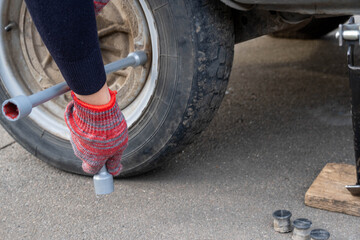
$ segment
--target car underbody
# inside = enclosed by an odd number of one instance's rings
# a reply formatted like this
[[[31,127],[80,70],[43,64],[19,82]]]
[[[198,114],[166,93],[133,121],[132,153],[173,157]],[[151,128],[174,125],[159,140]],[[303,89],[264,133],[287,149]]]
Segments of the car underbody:
[[[295,13],[317,15],[351,15],[360,13],[360,1],[356,0],[345,0],[341,1],[333,0],[277,0],[273,1],[265,0],[220,0],[229,6],[238,10],[245,11],[253,9],[258,9],[274,11],[290,12]]]
[[[298,1],[292,0],[279,0],[275,1],[257,0],[221,0],[222,2],[231,7],[234,11],[234,18],[236,43],[242,42],[251,39],[264,35],[287,31],[294,31],[302,28],[315,19],[334,17],[348,16],[360,13],[360,1],[349,0],[341,1],[335,1],[315,0],[317,1],[303,0]]]

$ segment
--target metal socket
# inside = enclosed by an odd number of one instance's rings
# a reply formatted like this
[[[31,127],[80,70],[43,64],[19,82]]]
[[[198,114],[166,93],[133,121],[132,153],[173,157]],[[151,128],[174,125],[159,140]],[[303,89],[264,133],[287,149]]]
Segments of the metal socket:
[[[96,195],[103,195],[112,193],[114,191],[114,187],[113,176],[107,172],[106,166],[104,165],[101,169],[98,174],[94,175],[93,179],[94,183],[95,191]]]
[[[292,230],[291,223],[290,219],[292,215],[290,211],[286,210],[277,210],[272,214],[274,219],[274,224],[273,224],[275,232],[284,233],[291,232]]]
[[[328,240],[330,237],[330,233],[327,231],[323,229],[313,229],[310,233],[311,240]]]
[[[300,218],[293,221],[293,223],[294,229],[292,237],[293,240],[310,240],[310,230],[312,223],[311,221],[305,218]]]
[[[8,32],[15,28],[16,27],[16,23],[14,22],[9,22],[9,24],[4,27],[4,29],[7,33]]]

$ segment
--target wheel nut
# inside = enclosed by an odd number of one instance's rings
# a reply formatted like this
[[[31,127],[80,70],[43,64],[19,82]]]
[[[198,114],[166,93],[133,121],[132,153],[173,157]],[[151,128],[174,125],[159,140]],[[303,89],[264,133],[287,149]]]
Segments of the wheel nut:
[[[294,240],[310,240],[310,228],[312,224],[313,223],[309,220],[304,218],[298,218],[300,219],[296,219],[293,223],[294,227],[294,230],[292,238]]]
[[[282,233],[284,233],[291,232],[292,230],[290,219],[292,215],[290,211],[284,210],[278,210],[273,213],[274,223],[274,227],[275,231]]]
[[[16,25],[14,22],[10,22],[7,26],[4,27],[4,30],[7,32],[11,31]]]
[[[313,230],[312,230],[310,234],[311,240],[328,240],[330,237],[330,233],[327,231],[323,229],[315,229]]]

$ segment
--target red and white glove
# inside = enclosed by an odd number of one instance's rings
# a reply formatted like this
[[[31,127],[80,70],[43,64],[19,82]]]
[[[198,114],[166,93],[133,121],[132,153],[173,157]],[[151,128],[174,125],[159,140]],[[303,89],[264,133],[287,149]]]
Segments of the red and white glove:
[[[110,102],[105,105],[97,106],[88,104],[78,99],[72,91],[73,100],[67,106],[65,112],[65,120],[71,134],[71,142],[75,155],[82,160],[82,167],[85,172],[91,174],[97,174],[106,161],[106,166],[109,173],[115,176],[119,175],[122,167],[121,162],[122,153],[126,149],[128,142],[128,134],[126,121],[116,101],[116,91],[109,90],[111,98]]]
[[[94,0],[94,5],[95,15],[97,16],[100,12],[107,4],[110,0]]]

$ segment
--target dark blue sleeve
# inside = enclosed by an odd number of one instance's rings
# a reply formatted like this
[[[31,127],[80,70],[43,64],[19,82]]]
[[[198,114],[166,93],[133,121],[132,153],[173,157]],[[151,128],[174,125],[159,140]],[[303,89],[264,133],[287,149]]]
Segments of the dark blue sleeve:
[[[106,76],[100,50],[95,15],[93,0],[25,0],[28,9],[38,31],[42,39],[59,68],[64,78],[72,90],[76,93],[82,95],[88,95],[97,92],[106,83]]]

